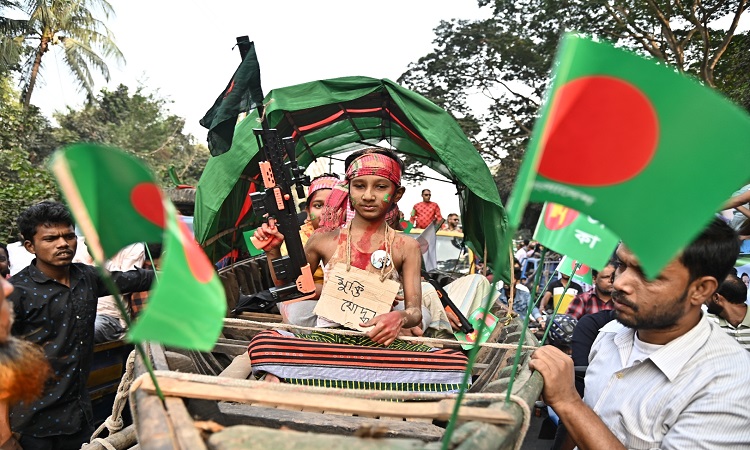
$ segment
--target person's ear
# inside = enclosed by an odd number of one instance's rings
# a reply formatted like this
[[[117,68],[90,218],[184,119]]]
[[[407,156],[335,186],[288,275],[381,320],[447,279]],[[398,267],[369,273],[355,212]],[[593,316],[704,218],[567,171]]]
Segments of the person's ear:
[[[688,288],[688,299],[692,305],[696,305],[699,306],[705,303],[713,294],[717,290],[719,285],[715,277],[709,276],[705,276],[698,278],[691,283]]]
[[[395,203],[399,201],[402,197],[405,191],[405,187],[401,186],[397,188],[393,196],[393,203]]]
[[[35,248],[33,242],[30,240],[25,240],[23,243],[24,248],[30,253],[35,254]]]

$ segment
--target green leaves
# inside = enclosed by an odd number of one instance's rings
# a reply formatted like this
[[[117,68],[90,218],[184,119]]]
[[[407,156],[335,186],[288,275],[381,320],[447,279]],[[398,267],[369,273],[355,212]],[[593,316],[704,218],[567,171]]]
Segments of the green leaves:
[[[28,108],[44,55],[49,51],[49,46],[61,45],[63,49],[63,60],[70,70],[81,89],[94,96],[92,70],[97,71],[109,82],[109,71],[104,58],[113,59],[119,63],[124,63],[124,57],[112,38],[112,34],[104,22],[95,16],[100,12],[107,18],[114,13],[107,0],[96,0],[83,2],[62,0],[31,0],[24,5],[25,12],[30,16],[25,28],[15,36],[22,36],[28,42],[32,42],[35,49],[24,64],[25,70],[22,77],[24,96],[24,106]]]

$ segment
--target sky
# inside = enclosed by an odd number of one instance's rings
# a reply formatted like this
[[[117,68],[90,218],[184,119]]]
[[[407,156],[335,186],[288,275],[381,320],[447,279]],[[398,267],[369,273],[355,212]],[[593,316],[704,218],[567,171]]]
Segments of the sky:
[[[96,90],[106,86],[113,90],[121,82],[133,90],[141,83],[173,102],[168,106],[171,112],[186,119],[185,131],[205,143],[206,131],[198,122],[225,87],[240,61],[239,51],[233,48],[237,36],[247,35],[255,44],[260,66],[264,94],[272,89],[319,79],[358,75],[395,80],[413,63],[433,49],[434,29],[443,20],[488,17],[490,10],[478,8],[477,0],[384,0],[373,2],[332,0],[242,1],[109,0],[117,16],[106,21],[126,59],[125,66],[110,62],[111,82],[100,79]],[[85,97],[77,91],[66,69],[56,67],[62,56],[53,50],[45,58],[44,84],[33,92],[32,101],[46,113],[68,107],[80,108]],[[421,199],[419,193],[422,187],[433,189],[433,198],[440,203],[445,215],[459,210],[454,186],[443,182],[428,181],[418,187],[407,186],[406,194],[399,204],[406,214]],[[440,177],[428,169],[428,175]]]

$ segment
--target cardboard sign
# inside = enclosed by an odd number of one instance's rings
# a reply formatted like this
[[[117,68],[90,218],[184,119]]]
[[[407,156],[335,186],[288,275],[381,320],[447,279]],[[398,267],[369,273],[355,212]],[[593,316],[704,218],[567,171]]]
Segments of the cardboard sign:
[[[381,283],[378,273],[371,273],[352,266],[348,272],[345,264],[340,262],[335,265],[324,286],[320,297],[314,310],[315,314],[350,328],[368,332],[369,328],[362,328],[360,324],[391,310],[393,302],[400,287],[399,283],[393,280],[387,279]]]
[[[454,335],[459,342],[465,342],[468,344],[461,344],[463,349],[468,350],[472,348],[474,343],[477,341],[477,333],[481,320],[485,319],[485,327],[479,340],[479,344],[485,343],[490,337],[498,322],[498,318],[494,315],[490,313],[486,315],[484,314],[484,310],[480,308],[473,312],[468,319],[474,329],[474,331],[468,335],[461,332],[454,333]]]

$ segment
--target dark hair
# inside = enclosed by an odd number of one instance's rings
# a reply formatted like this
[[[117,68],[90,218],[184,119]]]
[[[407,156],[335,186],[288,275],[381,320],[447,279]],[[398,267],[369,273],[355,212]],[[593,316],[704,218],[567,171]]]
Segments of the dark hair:
[[[427,191],[429,191],[431,194],[431,190],[427,188],[426,188],[422,190],[421,193],[422,194],[423,194]]]
[[[711,222],[693,242],[687,246],[679,258],[679,262],[688,269],[691,281],[703,276],[711,276],[720,282],[725,279],[733,267],[739,253],[740,246],[737,234],[730,226],[720,219],[714,218]]]
[[[314,181],[319,179],[322,178],[333,178],[340,179],[339,175],[332,173],[324,173],[318,176],[317,176],[310,181]],[[348,165],[347,163],[347,167],[348,169]]]
[[[520,267],[515,267],[514,270],[514,279],[516,280],[520,280],[522,276],[522,272]]]
[[[530,244],[530,240],[529,239],[525,239],[523,240],[524,246],[528,246]]]
[[[739,235],[750,235],[750,218],[746,218],[741,224],[737,231]]]
[[[747,288],[742,280],[733,275],[729,275],[718,288],[717,293],[724,297],[732,304],[741,304],[745,303],[747,294]]]
[[[9,256],[8,250],[7,248],[7,244],[3,243],[0,242],[0,248],[4,250],[7,257],[8,256]]]
[[[151,257],[154,259],[161,257],[162,251],[162,243],[145,243],[148,248],[146,251],[146,257],[148,260],[148,253],[150,252]]]
[[[592,276],[595,279],[598,275],[599,274],[599,270],[598,270],[591,268]],[[614,261],[610,260],[605,266],[605,268],[609,266],[616,267],[616,265]]]
[[[72,215],[64,204],[57,202],[47,201],[43,201],[28,208],[20,214],[17,220],[17,224],[22,236],[26,240],[32,241],[39,225],[49,226],[55,224],[61,224],[69,226],[74,226]]]
[[[352,162],[359,157],[363,155],[372,153],[381,154],[386,156],[392,159],[397,162],[403,174],[405,168],[404,164],[400,157],[396,153],[391,150],[384,148],[372,147],[356,151],[350,154],[345,160],[345,171],[347,171]]]

